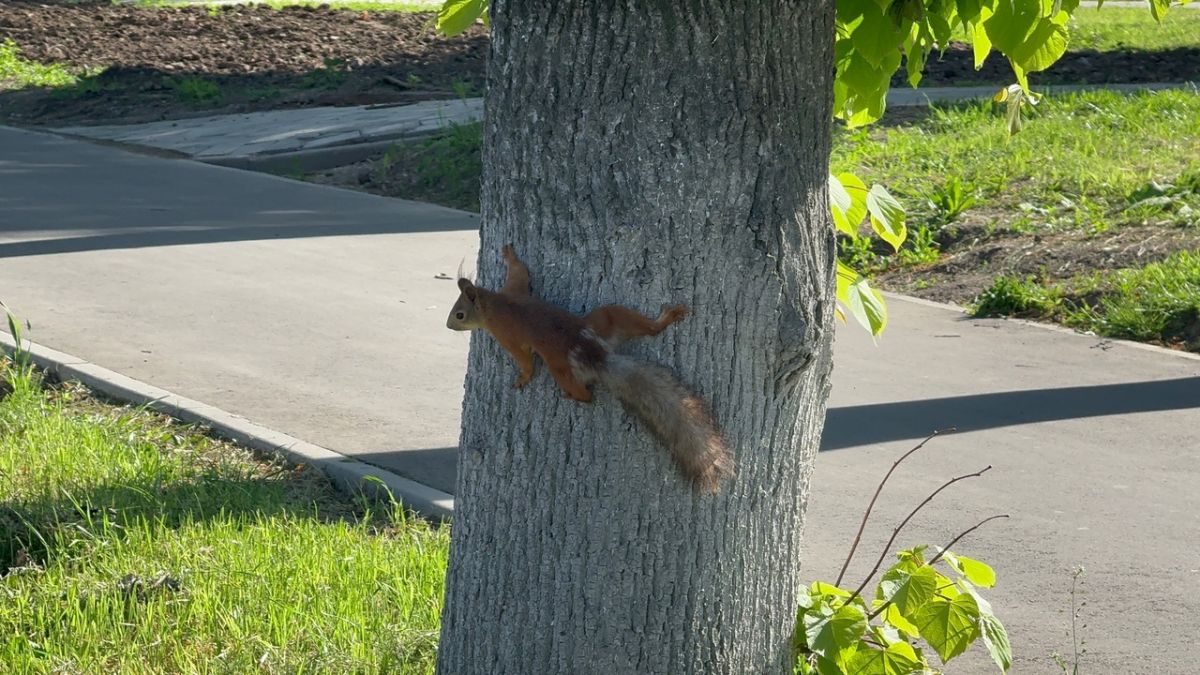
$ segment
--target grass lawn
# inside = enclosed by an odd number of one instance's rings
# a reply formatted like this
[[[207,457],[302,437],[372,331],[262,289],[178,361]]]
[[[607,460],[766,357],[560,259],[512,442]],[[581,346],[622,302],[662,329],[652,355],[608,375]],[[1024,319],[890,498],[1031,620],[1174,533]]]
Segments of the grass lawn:
[[[1152,221],[1184,226],[1197,224],[1194,210],[1200,206],[1200,94],[1190,91],[1168,91],[1130,95],[1104,91],[1046,97],[1021,133],[1009,137],[1001,111],[988,102],[930,109],[928,117],[911,122],[852,131],[838,131],[831,163],[835,171],[854,171],[865,180],[883,183],[919,216],[934,217],[941,208],[925,201],[956,183],[975,200],[972,207],[996,226],[1014,229],[1079,228],[1095,231]],[[1151,181],[1180,184],[1192,190],[1176,199],[1139,204]]]
[[[855,132],[840,131],[835,143],[833,167],[885,185],[909,208],[909,240],[899,255],[887,257],[879,246],[843,250],[843,258],[856,267],[874,272],[886,288],[975,306],[979,314],[1009,314],[1057,321],[1103,335],[1155,342],[1199,351],[1200,276],[1194,252],[1200,248],[1200,92],[1174,91],[1128,95],[1100,91],[1045,98],[1023,132],[1008,138],[1000,112],[985,103],[931,109],[928,117]]]
[[[449,534],[389,506],[374,510],[346,501],[316,472],[259,461],[246,452],[152,413],[100,403],[77,386],[43,387],[38,378],[5,362],[0,372],[0,673],[347,672],[431,672],[435,650]]]
[[[1132,50],[1159,51],[1183,48],[1200,48],[1200,12],[1186,8],[1169,11],[1161,24],[1155,21],[1147,7],[1130,8],[1126,7],[1103,7],[1098,10],[1093,7],[1080,7],[1076,11],[1069,27],[1070,33],[1069,50],[1076,51],[1088,49],[1098,51]]]
[[[1156,343],[1200,352],[1200,251],[1185,251],[1177,253],[1160,262],[1137,268],[1090,274],[1056,282],[1002,275],[980,294],[970,309],[974,316],[1013,316],[1058,322],[1104,336]]]

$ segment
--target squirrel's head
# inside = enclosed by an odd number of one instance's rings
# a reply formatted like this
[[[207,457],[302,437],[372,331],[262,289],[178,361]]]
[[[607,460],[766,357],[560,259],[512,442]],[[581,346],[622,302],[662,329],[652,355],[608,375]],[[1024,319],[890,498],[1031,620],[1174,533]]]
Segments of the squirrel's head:
[[[457,282],[461,292],[460,296],[452,308],[446,323],[447,327],[453,330],[466,331],[477,329],[483,327],[477,303],[479,295],[478,290],[469,279],[461,278]]]

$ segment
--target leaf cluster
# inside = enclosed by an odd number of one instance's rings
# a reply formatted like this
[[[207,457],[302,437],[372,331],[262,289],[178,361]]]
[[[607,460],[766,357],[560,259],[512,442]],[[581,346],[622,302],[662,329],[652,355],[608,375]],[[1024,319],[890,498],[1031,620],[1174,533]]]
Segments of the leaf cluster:
[[[897,552],[897,562],[885,571],[870,602],[857,593],[820,581],[800,590],[796,634],[798,655],[796,673],[823,675],[900,675],[935,672],[928,651],[933,650],[944,664],[965,652],[973,644],[981,639],[1002,673],[1012,666],[1012,653],[1006,630],[978,589],[992,587],[996,579],[993,569],[983,562],[942,550],[926,561],[927,545]]]
[[[881,118],[886,107],[886,96],[892,76],[904,65],[910,86],[918,86],[928,57],[934,51],[944,52],[953,40],[970,42],[977,70],[994,49],[1008,60],[1023,96],[1002,92],[1003,100],[1009,102],[1010,127],[1020,125],[1011,121],[1023,103],[1036,103],[1029,89],[1028,74],[1047,69],[1066,52],[1069,38],[1068,21],[1079,5],[1079,0],[838,0],[835,28],[835,116],[853,127],[868,124]],[[1168,10],[1169,0],[1149,0],[1150,11],[1159,22]]]
[[[874,233],[898,251],[907,237],[904,206],[883,186],[875,183],[869,189],[862,180],[850,173],[829,176],[830,205],[833,221],[839,235],[853,242],[861,240],[860,230],[864,221],[868,221]],[[866,277],[839,260],[837,264],[837,300],[873,336],[878,336],[887,325],[887,309],[882,296],[870,286]],[[843,310],[838,307],[838,315],[844,320]]]

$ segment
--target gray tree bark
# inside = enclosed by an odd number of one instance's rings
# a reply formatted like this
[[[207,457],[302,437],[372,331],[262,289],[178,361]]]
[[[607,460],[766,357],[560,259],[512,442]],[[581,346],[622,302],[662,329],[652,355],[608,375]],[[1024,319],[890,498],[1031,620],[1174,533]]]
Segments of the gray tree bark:
[[[499,247],[511,241],[532,270],[533,292],[576,313],[617,301],[655,316],[663,302],[686,302],[695,314],[661,335],[620,348],[668,366],[710,402],[737,460],[737,475],[717,497],[698,495],[680,478],[666,451],[602,389],[591,406],[564,400],[542,365],[528,389],[512,389],[518,371],[489,334],[473,334],[465,396],[456,508],[437,671],[452,675],[514,673],[788,673],[804,510],[830,384],[835,244],[825,195],[831,134],[833,3],[829,0],[657,0],[494,0],[485,129],[481,286],[496,289],[504,279]]]

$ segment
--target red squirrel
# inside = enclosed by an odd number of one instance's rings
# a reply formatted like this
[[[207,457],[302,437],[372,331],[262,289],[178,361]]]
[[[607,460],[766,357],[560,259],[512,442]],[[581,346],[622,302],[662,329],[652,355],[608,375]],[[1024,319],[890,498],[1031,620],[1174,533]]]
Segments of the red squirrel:
[[[501,250],[507,264],[507,280],[498,293],[477,287],[467,278],[457,280],[461,293],[447,320],[447,328],[460,331],[486,329],[512,357],[521,371],[514,385],[518,390],[530,383],[534,370],[534,353],[541,357],[566,397],[581,402],[591,402],[590,384],[599,383],[610,388],[622,403],[668,447],[682,473],[702,492],[717,493],[723,480],[733,473],[733,458],[704,401],[685,387],[667,368],[614,353],[613,348],[630,338],[656,335],[687,316],[689,309],[683,305],[666,306],[656,320],[621,305],[606,305],[580,318],[531,294],[529,270],[508,244]]]

